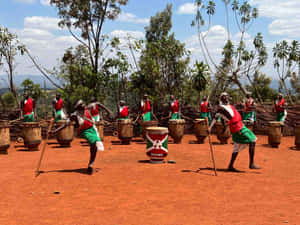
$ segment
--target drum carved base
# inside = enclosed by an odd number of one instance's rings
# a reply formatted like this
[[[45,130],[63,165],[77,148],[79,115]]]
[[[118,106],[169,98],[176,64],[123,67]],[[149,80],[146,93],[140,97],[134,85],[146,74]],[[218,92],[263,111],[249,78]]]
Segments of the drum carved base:
[[[198,144],[203,144],[206,138],[206,136],[196,136]]]
[[[58,143],[63,147],[70,147],[71,145],[72,139],[70,140],[63,140],[57,139]]]
[[[0,154],[8,154],[8,151],[7,151],[10,146],[11,145],[4,145],[0,146]]]
[[[36,141],[32,142],[24,142],[25,147],[27,147],[29,151],[35,151],[40,150],[38,148],[41,142],[42,141]]]

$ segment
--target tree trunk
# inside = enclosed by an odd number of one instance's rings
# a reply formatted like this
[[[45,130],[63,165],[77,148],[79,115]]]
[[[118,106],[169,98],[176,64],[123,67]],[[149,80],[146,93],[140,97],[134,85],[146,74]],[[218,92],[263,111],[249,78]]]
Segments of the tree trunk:
[[[281,78],[281,82],[285,90],[289,100],[292,105],[294,104],[289,92],[289,91],[284,80],[282,79]]]

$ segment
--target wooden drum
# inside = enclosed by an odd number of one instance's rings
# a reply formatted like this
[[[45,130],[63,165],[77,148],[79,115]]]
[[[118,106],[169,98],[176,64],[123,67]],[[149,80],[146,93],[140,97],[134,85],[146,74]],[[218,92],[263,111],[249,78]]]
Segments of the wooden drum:
[[[123,120],[118,120],[118,138],[121,140],[122,144],[130,144],[130,142],[133,136],[133,124],[131,119],[127,119]]]
[[[23,131],[24,145],[30,150],[38,150],[38,146],[40,145],[42,139],[41,132],[41,128],[39,122],[24,122],[23,125]]]
[[[196,119],[194,122],[194,132],[196,137],[199,144],[203,144],[205,139],[208,135],[208,127],[205,119]]]
[[[268,141],[269,145],[270,145],[274,148],[278,148],[279,145],[281,141],[281,128],[282,124],[281,122],[273,121],[271,122],[269,122],[269,130]]]
[[[216,126],[217,137],[221,144],[228,144],[228,139],[230,138],[231,134],[229,126],[229,124],[225,122],[225,132],[223,132],[223,125],[221,121],[217,121],[215,126]]]
[[[150,162],[153,163],[162,163],[164,162],[164,158],[168,155],[168,128],[162,127],[149,127],[146,129],[147,145],[147,149],[146,153],[150,158]]]
[[[0,122],[0,154],[5,154],[9,153],[7,151],[10,146],[10,133],[9,124],[6,120],[5,122]]]
[[[169,122],[169,126],[170,136],[174,139],[174,143],[179,144],[177,143],[181,143],[182,138],[184,135],[184,128],[185,120],[181,119],[170,119]]]
[[[254,124],[252,121],[248,120],[243,120],[244,125],[250,130],[253,132]]]
[[[158,121],[154,120],[150,120],[152,121],[142,121],[141,125],[142,127],[142,134],[144,139],[146,140],[146,129],[149,127],[157,127],[158,125]]]
[[[57,134],[56,138],[58,142],[61,146],[68,147],[72,141],[74,136],[74,125],[75,124],[71,123],[69,125],[57,133]],[[68,121],[65,120],[61,120],[56,122],[57,127],[59,127],[63,125]]]
[[[297,150],[300,150],[300,125],[296,125],[295,132],[295,145]]]
[[[95,125],[98,132],[99,136],[102,142],[104,139],[104,122],[102,121],[98,121],[94,123],[96,124]]]

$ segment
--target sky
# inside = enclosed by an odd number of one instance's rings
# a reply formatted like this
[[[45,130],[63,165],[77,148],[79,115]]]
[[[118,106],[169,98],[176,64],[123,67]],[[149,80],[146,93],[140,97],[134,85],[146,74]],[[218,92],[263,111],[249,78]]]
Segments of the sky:
[[[31,53],[42,66],[49,69],[59,66],[59,62],[65,51],[69,47],[78,45],[78,42],[65,30],[60,29],[57,25],[59,19],[57,16],[57,9],[49,4],[49,0],[1,0],[0,15],[0,25],[7,28],[12,32],[18,35],[21,42],[25,44]],[[193,0],[128,0],[128,4],[122,7],[122,12],[116,20],[105,22],[103,29],[103,34],[107,34],[111,37],[116,36],[123,38],[129,34],[136,38],[144,39],[145,27],[149,25],[149,19],[159,11],[162,11],[169,2],[173,5],[172,25],[172,31],[177,39],[186,44],[186,48],[191,51],[191,58],[192,62],[196,60],[203,61],[203,57],[197,37],[197,29],[190,25],[195,15],[195,8]],[[246,35],[246,40],[249,44],[254,37],[259,31],[263,35],[267,48],[269,54],[272,55],[272,47],[283,39],[288,40],[300,40],[300,0],[287,0],[283,1],[273,0],[250,0],[249,3],[253,6],[258,8],[259,12],[259,17],[254,23]],[[213,25],[207,37],[207,43],[213,57],[218,62],[221,58],[221,54],[222,48],[226,39],[226,30],[224,6],[221,0],[216,0],[216,13],[213,19]],[[25,75],[23,74],[40,75],[39,71],[35,68],[27,57],[22,57],[18,56],[17,61],[16,74]],[[230,16],[230,32],[233,40],[238,40],[240,33],[232,16]],[[269,57],[268,63],[263,70],[269,76],[276,76],[273,68],[272,57]],[[0,75],[6,72],[2,69]]]

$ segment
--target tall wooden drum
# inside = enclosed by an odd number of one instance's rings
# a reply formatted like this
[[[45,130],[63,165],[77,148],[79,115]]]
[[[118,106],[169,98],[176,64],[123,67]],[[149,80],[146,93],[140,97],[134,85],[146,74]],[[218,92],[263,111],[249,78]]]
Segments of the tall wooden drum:
[[[131,119],[127,119],[123,120],[118,120],[118,138],[121,140],[122,144],[130,144],[130,142],[133,136],[133,124]]]
[[[0,154],[5,154],[9,153],[7,151],[10,146],[10,133],[9,124],[6,120],[5,122],[0,122]]]
[[[196,137],[199,144],[203,144],[205,139],[208,135],[208,127],[205,119],[196,119],[194,122],[194,132]]]
[[[149,127],[157,127],[158,125],[158,121],[154,120],[150,120],[152,121],[142,121],[141,125],[142,127],[142,134],[144,139],[146,140],[146,129]]]
[[[228,139],[230,138],[231,134],[229,126],[229,124],[225,122],[225,133],[224,131],[223,133],[224,129],[223,125],[221,121],[217,121],[216,123],[216,127],[217,137],[221,144],[228,144]]]
[[[40,145],[42,139],[41,132],[41,128],[39,122],[24,122],[23,125],[23,131],[24,145],[30,150],[38,150],[38,146]]]
[[[95,125],[98,132],[99,136],[102,142],[104,139],[104,122],[102,121],[98,121],[94,123],[96,124]]]
[[[298,151],[299,149],[300,151],[300,125],[296,125],[295,132],[295,145]]]
[[[254,126],[254,122],[253,122],[249,120],[243,120],[244,125],[250,130],[253,132]]]
[[[178,144],[181,143],[182,138],[184,135],[184,128],[185,120],[183,119],[170,119],[169,122],[169,130],[170,136],[174,139],[174,143]]]
[[[270,145],[274,148],[278,148],[279,144],[280,146],[281,138],[281,127],[282,123],[281,122],[273,121],[271,122],[269,122],[269,130],[268,141],[269,145]]]
[[[164,158],[168,155],[168,128],[162,127],[149,127],[146,129],[147,145],[147,149],[146,153],[150,158],[150,162],[153,163],[162,163],[164,162]]]
[[[74,124],[71,122],[69,125],[57,133],[57,134],[56,138],[58,142],[61,146],[68,147],[72,141],[74,136]],[[61,120],[56,122],[57,127],[59,127],[63,125],[68,121],[65,120]]]

